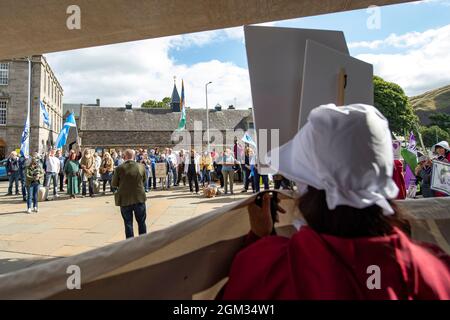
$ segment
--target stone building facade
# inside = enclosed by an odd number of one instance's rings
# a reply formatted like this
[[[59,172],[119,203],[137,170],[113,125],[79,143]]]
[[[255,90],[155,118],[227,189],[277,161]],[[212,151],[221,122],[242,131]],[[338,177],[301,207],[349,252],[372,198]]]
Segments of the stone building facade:
[[[98,149],[124,149],[129,147],[138,148],[171,147],[177,149],[188,149],[192,146],[199,150],[206,147],[207,142],[206,125],[206,109],[186,109],[186,131],[176,131],[181,117],[181,112],[176,112],[171,109],[153,109],[139,108],[128,110],[124,108],[81,106],[79,135],[81,139],[81,146]],[[223,110],[219,108],[209,110],[210,144],[211,148],[221,149],[225,146],[232,147],[235,137],[241,139],[246,130],[253,129],[253,121],[252,110],[229,109]]]
[[[31,96],[30,119],[30,152],[36,151],[41,153],[53,145],[61,128],[63,123],[62,114],[62,106],[63,90],[60,84],[44,56],[40,55],[31,57]],[[27,115],[28,89],[28,59],[14,59],[0,62],[0,159],[4,158],[12,151],[20,148],[21,137],[26,119]],[[49,115],[51,126],[44,125],[43,117],[40,108],[41,101],[43,103]]]

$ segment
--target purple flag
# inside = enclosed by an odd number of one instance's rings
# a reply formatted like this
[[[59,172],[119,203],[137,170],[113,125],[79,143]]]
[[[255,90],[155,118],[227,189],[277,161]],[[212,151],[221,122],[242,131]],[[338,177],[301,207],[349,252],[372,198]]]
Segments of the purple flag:
[[[412,171],[409,165],[406,165],[405,179],[406,189],[408,189],[411,185],[415,185],[416,180],[415,175]]]

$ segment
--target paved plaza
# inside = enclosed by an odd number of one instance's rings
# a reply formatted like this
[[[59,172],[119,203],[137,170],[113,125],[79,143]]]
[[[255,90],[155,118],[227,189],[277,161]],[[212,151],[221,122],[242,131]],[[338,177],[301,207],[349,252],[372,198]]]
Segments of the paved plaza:
[[[85,198],[69,199],[67,195],[63,194],[57,199],[43,202],[39,202],[39,213],[26,214],[26,203],[22,201],[22,196],[4,196],[7,192],[7,182],[1,181],[0,186],[0,275],[39,263],[46,260],[74,255],[99,247],[118,242],[125,239],[123,222],[119,208],[114,205],[114,198],[112,194],[98,195],[93,198]],[[241,189],[242,185],[235,185],[235,195],[221,196],[209,199],[199,195],[191,194],[188,187],[183,187],[162,191],[152,191],[147,194],[147,224],[148,232],[159,230],[180,222],[205,213],[222,206],[249,196],[251,193],[244,194],[238,193]],[[135,235],[139,234],[135,222]]]

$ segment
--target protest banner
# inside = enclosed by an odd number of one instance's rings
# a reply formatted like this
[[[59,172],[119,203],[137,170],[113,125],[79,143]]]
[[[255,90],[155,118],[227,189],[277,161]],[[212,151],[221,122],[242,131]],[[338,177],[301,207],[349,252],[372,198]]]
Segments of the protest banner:
[[[431,189],[442,192],[450,196],[450,163],[443,162],[439,161],[433,161],[432,177],[431,182]]]

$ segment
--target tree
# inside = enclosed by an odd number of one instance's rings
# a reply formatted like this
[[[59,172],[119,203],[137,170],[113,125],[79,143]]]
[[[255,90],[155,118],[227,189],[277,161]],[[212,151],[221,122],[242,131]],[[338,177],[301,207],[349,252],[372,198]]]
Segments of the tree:
[[[449,114],[441,113],[434,113],[428,117],[431,122],[430,126],[436,126],[440,127],[440,128],[448,131],[449,128],[450,130],[450,116]]]
[[[164,97],[162,101],[152,100],[145,101],[145,102],[141,104],[141,108],[170,108],[170,106],[171,98],[167,97]]]
[[[408,132],[416,127],[418,123],[418,118],[409,102],[409,100],[400,86],[394,83],[388,82],[375,75],[373,80],[374,86],[374,102],[375,106],[387,119],[389,123],[390,129],[392,132],[398,135],[403,135],[406,131]]]
[[[445,140],[445,141],[449,141],[450,137],[449,133],[446,131],[435,125],[434,126],[428,127],[421,127],[420,129],[422,136],[423,141],[425,146],[427,147],[431,147],[438,142]]]
[[[170,97],[166,97],[162,99],[162,103],[167,106],[168,109],[170,107],[171,99]]]

